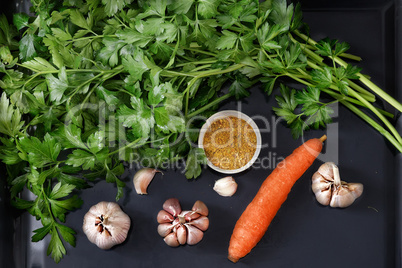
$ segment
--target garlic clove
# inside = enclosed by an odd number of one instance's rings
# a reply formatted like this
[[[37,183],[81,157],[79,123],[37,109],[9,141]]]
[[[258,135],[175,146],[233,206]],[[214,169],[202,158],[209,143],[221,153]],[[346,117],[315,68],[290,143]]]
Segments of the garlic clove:
[[[324,177],[318,171],[313,174],[312,181],[312,190],[316,197],[317,201],[321,204],[325,206],[329,205],[331,199],[332,193],[332,188],[331,190],[332,182],[329,181]]]
[[[164,240],[166,244],[172,247],[176,247],[180,245],[179,240],[178,242],[177,233],[175,232],[173,232],[169,234],[162,240]]]
[[[158,225],[157,230],[159,235],[163,237],[167,236],[168,234],[172,232],[172,231],[175,226],[170,223],[162,223]]]
[[[180,214],[180,216],[184,218],[187,221],[191,221],[200,217],[201,216],[200,214],[193,211],[182,211]]]
[[[188,233],[187,238],[187,244],[190,245],[194,245],[198,243],[202,240],[204,233],[199,229],[198,228],[186,223],[185,225],[187,228]]]
[[[355,200],[362,194],[363,190],[363,185],[359,183],[350,183],[342,182],[342,184],[333,194],[330,205],[331,207],[335,207],[344,208],[349,206],[354,203]]]
[[[348,183],[348,188],[353,194],[353,195],[355,198],[356,199],[362,195],[364,187],[363,184],[359,183]]]
[[[332,193],[330,189],[326,190],[324,190],[315,192],[316,199],[321,205],[328,206],[330,204],[331,200]]]
[[[95,244],[102,249],[109,249],[112,247],[125,241],[131,224],[131,221],[128,215],[123,212],[118,204],[113,202],[101,202],[91,207],[84,217],[83,224],[83,231],[90,242]]]
[[[181,206],[178,199],[176,198],[171,198],[167,200],[166,200],[163,205],[163,209],[168,212],[175,217],[177,217],[181,212],[182,211]]]
[[[317,171],[321,176],[325,178],[325,180],[330,181],[328,182],[333,182],[334,180],[334,167],[337,167],[335,163],[333,162],[327,162],[323,164],[322,164]]]
[[[171,214],[164,210],[160,210],[157,216],[157,222],[160,223],[166,223],[171,222],[175,219],[174,218]]]
[[[318,172],[315,172],[312,177],[312,191],[315,193],[319,191],[324,189],[327,190],[330,188],[333,183],[333,182],[328,180],[324,177]]]
[[[201,216],[201,217],[192,221],[187,224],[192,225],[196,227],[202,231],[206,231],[208,229],[209,225],[209,221],[208,217],[204,216]]]
[[[333,194],[330,204],[331,207],[338,207],[343,208],[349,206],[354,202],[355,198],[354,198],[352,193],[345,188],[343,187],[339,187]]]
[[[222,196],[229,197],[233,195],[237,190],[238,185],[237,184],[233,177],[229,176],[228,177],[222,178],[216,181],[213,188],[218,194]]]
[[[142,195],[147,194],[147,190],[148,186],[153,179],[156,173],[159,172],[163,174],[161,171],[151,168],[143,168],[136,172],[136,173],[133,178],[133,181],[134,187],[137,193],[138,194]]]
[[[204,216],[208,216],[209,212],[208,208],[207,208],[206,204],[199,200],[197,200],[194,204],[192,208],[192,211],[200,214]]]
[[[185,226],[181,225],[177,228],[176,233],[177,233],[177,237],[179,244],[183,245],[186,244],[187,238],[187,230]]]

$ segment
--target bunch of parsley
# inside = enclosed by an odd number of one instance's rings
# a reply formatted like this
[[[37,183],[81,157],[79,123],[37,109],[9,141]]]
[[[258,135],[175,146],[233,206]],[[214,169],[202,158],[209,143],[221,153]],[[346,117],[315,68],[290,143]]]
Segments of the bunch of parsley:
[[[281,93],[276,97],[278,104],[274,111],[286,120],[296,138],[309,128],[325,127],[331,120],[331,103],[340,102],[364,119],[386,137],[401,152],[402,140],[387,118],[393,115],[374,106],[375,95],[362,87],[367,86],[401,112],[401,105],[371,82],[346,60],[360,60],[355,56],[347,54],[348,44],[327,39],[316,42],[309,37],[304,26],[300,5],[287,4],[285,0],[266,1],[261,3],[256,0],[141,0],[137,1],[129,0],[32,0],[32,16],[25,14],[15,14],[11,25],[3,14],[0,18],[0,85],[2,92],[0,99],[0,158],[6,165],[11,198],[16,208],[25,209],[43,223],[43,227],[36,229],[31,241],[39,241],[47,235],[52,236],[47,250],[58,263],[66,252],[63,241],[75,246],[75,231],[64,224],[67,213],[81,206],[82,202],[76,191],[88,187],[91,180],[103,178],[117,186],[117,200],[122,196],[125,183],[121,179],[125,163],[140,161],[150,166],[159,166],[176,161],[184,161],[186,178],[195,178],[200,175],[205,158],[202,151],[194,146],[202,119],[218,108],[220,103],[229,98],[240,99],[249,95],[249,89],[258,82],[269,95],[279,83]],[[306,87],[298,90],[287,87],[289,78]],[[23,200],[20,194],[24,189],[33,193],[34,200]],[[383,121],[384,127],[373,118],[373,114]],[[359,79],[360,86],[351,79]]]

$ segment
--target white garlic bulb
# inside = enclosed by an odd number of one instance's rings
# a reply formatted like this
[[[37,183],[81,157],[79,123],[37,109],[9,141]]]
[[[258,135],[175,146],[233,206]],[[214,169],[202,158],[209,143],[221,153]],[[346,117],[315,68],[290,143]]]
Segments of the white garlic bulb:
[[[218,194],[222,196],[229,197],[233,195],[237,190],[238,185],[237,184],[233,177],[229,176],[228,177],[222,178],[216,181],[213,188]]]
[[[329,205],[332,207],[338,207],[342,208],[350,206],[358,197],[360,197],[363,191],[363,184],[359,183],[348,183],[340,180],[340,176],[338,167],[332,162],[327,162],[320,166],[318,170],[313,174],[312,181],[312,190],[314,193],[318,202],[325,206]]]
[[[105,202],[103,201],[91,207],[84,217],[83,226],[83,230],[90,242],[95,244],[102,249],[109,249],[112,247],[125,241],[131,224],[131,221],[128,215],[123,212],[118,204],[114,202]]]

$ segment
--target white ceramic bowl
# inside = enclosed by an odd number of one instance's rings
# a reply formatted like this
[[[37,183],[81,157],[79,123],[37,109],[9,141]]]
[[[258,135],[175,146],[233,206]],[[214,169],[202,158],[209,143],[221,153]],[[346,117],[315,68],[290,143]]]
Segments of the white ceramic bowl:
[[[211,161],[207,157],[207,163],[209,167],[221,173],[228,174],[232,174],[239,173],[251,167],[259,155],[261,150],[261,135],[258,127],[254,121],[250,117],[243,113],[235,110],[225,110],[216,113],[206,120],[200,131],[198,141],[198,146],[203,149],[203,144],[204,136],[207,130],[212,123],[216,120],[230,116],[236,117],[245,120],[253,129],[256,135],[256,140],[257,144],[255,153],[249,162],[241,168],[229,170],[230,169],[223,169],[213,165]]]

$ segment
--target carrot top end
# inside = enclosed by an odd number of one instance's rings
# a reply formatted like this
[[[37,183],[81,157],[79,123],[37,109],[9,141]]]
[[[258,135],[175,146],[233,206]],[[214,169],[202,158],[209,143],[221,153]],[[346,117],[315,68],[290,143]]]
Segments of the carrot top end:
[[[327,138],[326,134],[325,136],[324,134],[319,140],[322,142],[324,142]]]

